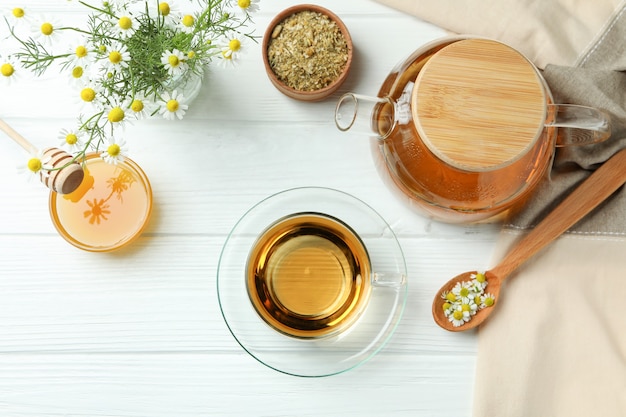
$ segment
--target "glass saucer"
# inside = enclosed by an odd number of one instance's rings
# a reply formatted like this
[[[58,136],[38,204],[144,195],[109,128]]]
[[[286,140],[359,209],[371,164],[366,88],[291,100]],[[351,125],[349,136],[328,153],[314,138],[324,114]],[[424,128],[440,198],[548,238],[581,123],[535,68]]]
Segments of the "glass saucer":
[[[391,228],[379,214],[364,202],[346,193],[328,188],[304,187],[283,191],[264,199],[247,211],[230,232],[221,253],[217,273],[217,291],[220,308],[226,324],[236,340],[250,355],[265,365],[282,373],[306,377],[322,377],[345,372],[365,362],[381,350],[390,338],[401,319],[407,295],[405,260],[399,243]],[[278,331],[264,320],[254,307],[248,292],[248,261],[261,235],[278,221],[302,213],[312,213],[334,218],[346,225],[358,236],[367,251],[372,272],[370,276],[371,286],[369,300],[357,319],[341,332],[319,337],[305,338],[292,336]]]

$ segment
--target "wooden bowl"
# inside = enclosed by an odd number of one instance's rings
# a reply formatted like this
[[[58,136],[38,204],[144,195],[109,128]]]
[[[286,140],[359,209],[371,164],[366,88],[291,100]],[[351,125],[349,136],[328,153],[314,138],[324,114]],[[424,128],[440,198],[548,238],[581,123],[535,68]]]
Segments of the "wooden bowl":
[[[302,4],[287,8],[274,17],[266,29],[262,44],[263,60],[268,77],[274,86],[282,93],[294,99],[305,101],[320,101],[335,92],[347,78],[353,55],[353,46],[351,37],[345,25],[337,15],[325,8],[310,4]],[[315,12],[327,17],[317,20],[317,15],[305,14],[316,19],[301,26],[306,35],[296,30],[297,24],[289,23],[289,19],[304,18],[300,12]],[[332,43],[332,36],[338,28],[340,35],[332,48],[325,47]],[[285,44],[289,43],[289,54],[279,54]],[[296,68],[296,70],[280,71],[288,68]],[[286,59],[296,59],[293,63]],[[344,47],[341,37],[346,42]],[[337,26],[329,24],[329,20]],[[340,55],[336,50],[342,50]]]

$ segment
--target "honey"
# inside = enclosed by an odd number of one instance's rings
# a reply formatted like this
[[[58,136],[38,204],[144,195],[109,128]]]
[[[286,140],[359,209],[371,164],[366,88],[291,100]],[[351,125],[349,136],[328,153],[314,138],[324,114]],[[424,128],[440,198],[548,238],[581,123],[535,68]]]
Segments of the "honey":
[[[84,166],[85,176],[80,186],[73,193],[62,195],[54,192],[50,193],[50,211],[53,222],[61,236],[74,246],[88,251],[103,252],[120,248],[135,240],[145,228],[150,217],[152,206],[152,193],[149,181],[139,166],[128,158],[116,165],[107,163],[95,153],[87,156]]]

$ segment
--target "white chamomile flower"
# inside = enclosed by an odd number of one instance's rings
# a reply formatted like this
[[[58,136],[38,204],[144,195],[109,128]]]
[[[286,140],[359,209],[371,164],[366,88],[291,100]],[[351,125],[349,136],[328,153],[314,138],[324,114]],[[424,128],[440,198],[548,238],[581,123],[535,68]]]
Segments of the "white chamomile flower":
[[[455,285],[451,291],[457,298],[458,299],[463,300],[469,297],[473,297],[472,292],[470,288],[471,284],[471,282],[467,281],[469,282],[459,282]]]
[[[85,86],[89,83],[89,76],[87,67],[83,65],[79,64],[75,64],[75,65],[68,67],[68,69],[70,76],[70,81],[72,85],[78,88]]]
[[[113,164],[115,165],[119,162],[123,162],[127,153],[126,143],[125,139],[121,138],[115,138],[111,137],[109,141],[109,144],[106,149],[100,155],[106,163]]]
[[[46,178],[49,174],[49,170],[53,168],[49,164],[51,157],[49,156],[45,156],[41,150],[36,153],[31,155],[27,162],[24,164],[22,164],[18,167],[23,174],[26,174],[29,181],[35,177]]]
[[[37,40],[44,45],[50,45],[58,38],[59,34],[59,28],[61,27],[55,19],[49,19],[45,17],[41,17],[34,20],[32,27],[32,32],[33,38]]]
[[[486,277],[484,273],[477,272],[476,274],[471,274],[470,278],[472,278],[472,282],[474,286],[482,292],[485,288],[487,286],[487,282]]]
[[[164,0],[158,2],[158,17],[164,19],[165,23],[171,26],[175,26],[179,22],[180,18],[180,13],[178,9],[177,4],[172,0]]]
[[[449,317],[449,316],[455,309],[455,303],[447,301],[445,302],[444,302],[442,306],[444,314],[445,317]]]
[[[188,108],[188,104],[185,104],[185,99],[183,95],[176,90],[174,90],[171,94],[167,92],[164,93],[161,98],[161,108],[160,112],[164,118],[169,120],[182,119]]]
[[[121,101],[116,99],[113,99],[105,106],[104,110],[106,117],[108,121],[112,126],[117,127],[122,127],[127,120],[127,107]]]
[[[197,19],[193,14],[185,14],[179,19],[178,26],[183,32],[188,33],[192,33],[194,32]]]
[[[446,301],[450,303],[454,303],[458,301],[457,296],[451,291],[445,291],[441,294],[441,298],[445,299]]]
[[[100,84],[90,79],[87,83],[78,90],[78,101],[80,104],[81,110],[89,112],[99,111],[103,109],[104,107],[103,99],[101,94],[102,88]]]
[[[14,29],[19,30],[31,26],[32,20],[29,12],[25,9],[21,7],[7,7],[2,9],[2,15],[7,17],[8,22]]]
[[[240,37],[235,35],[223,38],[219,44],[221,52],[221,58],[223,58],[224,63],[234,64],[239,57],[242,51],[245,41]]]
[[[0,54],[0,83],[4,84],[9,85],[16,80],[19,75],[19,64],[17,60],[10,56],[5,57]]]
[[[83,40],[75,44],[70,51],[71,57],[70,62],[75,65],[85,66],[93,61],[92,56],[93,51],[89,48],[86,42]]]
[[[495,298],[491,293],[487,293],[482,296],[481,297],[481,301],[480,308],[484,308],[493,306],[495,303]]]
[[[133,97],[129,98],[124,104],[124,108],[128,109],[127,113],[132,116],[136,119],[144,119],[150,116],[154,109],[151,101],[146,99],[143,94],[138,94]]]
[[[131,16],[124,15],[115,21],[115,31],[121,38],[125,39],[131,37],[139,26],[138,22]]]
[[[247,14],[258,12],[260,8],[259,5],[259,1],[261,0],[237,0],[237,6],[243,11]]]
[[[161,57],[161,62],[164,66],[170,75],[175,76],[183,74],[187,70],[188,66],[186,62],[187,56],[178,50],[174,48],[173,50],[164,52]]]
[[[83,150],[84,146],[83,137],[85,132],[78,130],[62,129],[59,133],[59,142],[60,146],[66,149],[71,153],[77,152]]]
[[[448,315],[448,318],[455,328],[463,325],[471,319],[471,314],[467,311],[463,311],[461,305],[458,305],[455,310]]]
[[[107,49],[107,62],[106,69],[112,73],[115,73],[122,70],[122,68],[128,67],[128,63],[131,59],[131,55],[128,51],[126,46],[120,43],[118,43]]]
[[[461,308],[463,312],[468,312],[471,316],[475,315],[478,310],[478,306],[473,298],[468,298],[461,304]]]

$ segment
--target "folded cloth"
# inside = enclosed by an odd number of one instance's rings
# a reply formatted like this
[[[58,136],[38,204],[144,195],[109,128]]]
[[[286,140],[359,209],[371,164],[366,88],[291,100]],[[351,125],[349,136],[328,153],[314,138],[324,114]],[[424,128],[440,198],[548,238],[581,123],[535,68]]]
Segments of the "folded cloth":
[[[473,413],[475,417],[617,417],[626,416],[626,319],[621,312],[626,295],[624,281],[626,242],[623,238],[569,234],[560,238],[506,281],[495,311],[479,330]],[[519,232],[501,236],[497,255],[502,255],[511,242],[519,239]]]
[[[624,187],[555,242],[524,265],[505,282],[494,314],[478,330],[478,352],[473,410],[475,417],[551,417],[626,416],[626,316],[621,310],[626,298],[626,192]],[[494,254],[494,264],[503,257],[510,245],[535,225],[576,186],[613,154],[626,146],[626,2],[621,0],[580,1],[576,0],[377,0],[449,30],[497,39],[519,49],[539,66],[557,102],[587,105],[606,110],[612,117],[612,135],[607,141],[596,145],[558,148],[550,175],[539,185],[530,202],[512,218],[506,220]]]
[[[591,1],[569,0],[436,0],[376,0],[379,2],[414,15],[456,33],[479,35],[499,40],[520,50],[539,67],[543,68],[547,63],[570,66],[578,65],[598,44],[624,6],[624,0],[595,0]]]

